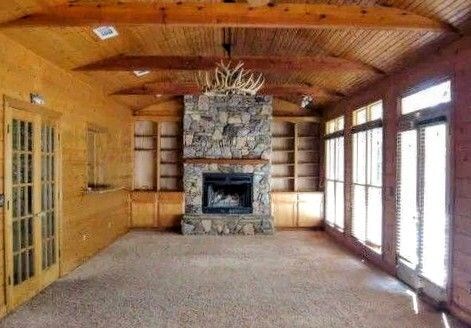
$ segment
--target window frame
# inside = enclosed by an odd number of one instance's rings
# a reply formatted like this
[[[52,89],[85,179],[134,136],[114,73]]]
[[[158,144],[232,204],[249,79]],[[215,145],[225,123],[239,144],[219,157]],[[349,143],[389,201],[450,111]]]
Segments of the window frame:
[[[88,124],[86,130],[86,142],[87,178],[86,185],[88,191],[100,190],[109,188],[109,184],[106,184],[105,169],[104,167],[105,163],[103,151],[105,147],[105,140],[107,130],[99,126],[92,124]],[[90,135],[93,135],[93,145],[90,144]],[[89,149],[91,145],[93,148]]]

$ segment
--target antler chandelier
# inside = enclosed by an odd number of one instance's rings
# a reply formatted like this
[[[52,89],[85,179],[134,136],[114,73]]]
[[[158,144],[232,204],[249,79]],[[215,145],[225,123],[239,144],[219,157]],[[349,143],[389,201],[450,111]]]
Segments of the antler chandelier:
[[[220,95],[231,95],[235,94],[240,95],[255,95],[262,87],[265,81],[262,74],[256,76],[249,70],[245,70],[241,61],[235,67],[231,68],[231,62],[225,64],[222,60],[217,66],[213,73],[209,72],[204,72],[206,73],[199,72],[197,79],[198,84],[204,94],[209,96]]]

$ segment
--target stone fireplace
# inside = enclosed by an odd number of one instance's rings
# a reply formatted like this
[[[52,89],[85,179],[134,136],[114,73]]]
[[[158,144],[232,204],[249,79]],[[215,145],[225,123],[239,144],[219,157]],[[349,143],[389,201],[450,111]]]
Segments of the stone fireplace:
[[[271,214],[270,185],[271,174],[270,159],[272,150],[271,141],[272,97],[267,96],[185,96],[185,105],[183,129],[183,140],[185,211],[182,221],[182,234],[272,234],[274,230]]]

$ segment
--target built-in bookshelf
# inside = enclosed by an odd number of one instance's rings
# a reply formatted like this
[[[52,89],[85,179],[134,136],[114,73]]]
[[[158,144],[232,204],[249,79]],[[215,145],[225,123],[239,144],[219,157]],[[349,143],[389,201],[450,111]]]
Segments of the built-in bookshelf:
[[[182,130],[180,122],[160,122],[160,163],[159,172],[160,170],[159,183],[160,187],[159,190],[164,191],[175,191],[183,189],[182,182]]]
[[[134,190],[161,191],[182,191],[182,152],[181,148],[182,132],[180,122],[166,121],[161,122],[145,121],[136,121],[134,127]]]
[[[319,190],[319,164],[320,156],[319,152],[320,148],[320,123],[305,122],[303,123],[296,123],[296,128],[297,134],[295,143],[297,148],[296,151],[296,168],[297,180],[296,191],[315,191]]]
[[[272,124],[272,191],[285,191],[289,192],[300,191],[317,191],[319,188],[319,148],[320,136],[319,123],[313,122],[292,122],[284,120],[274,120]]]
[[[134,127],[134,189],[139,190],[157,190],[157,171],[156,162],[158,154],[158,123],[150,121],[136,121]]]
[[[294,191],[295,163],[294,153],[295,145],[295,137],[294,133],[295,125],[287,122],[278,121],[274,120],[272,124],[272,156],[271,160],[272,168],[272,190],[277,191]]]

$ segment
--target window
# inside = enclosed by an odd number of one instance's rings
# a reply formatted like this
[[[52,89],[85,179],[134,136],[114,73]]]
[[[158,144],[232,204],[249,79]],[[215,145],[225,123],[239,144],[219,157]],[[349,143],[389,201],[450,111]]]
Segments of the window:
[[[104,171],[104,159],[103,161],[105,136],[104,130],[96,127],[89,127],[87,130],[87,174],[88,178],[87,185],[90,190],[106,187],[105,182]]]
[[[344,117],[342,116],[339,117],[331,120],[327,122],[326,123],[326,135],[345,130],[344,129]]]
[[[382,119],[383,114],[383,110],[382,101],[378,101],[369,105],[356,110],[353,113],[353,126],[357,126],[365,123],[374,121]]]
[[[408,114],[423,109],[432,107],[440,104],[447,103],[451,101],[451,80],[446,81],[422,90],[409,95],[401,99],[401,110],[402,114]]]
[[[366,245],[381,253],[382,235],[382,178],[383,156],[382,152],[383,144],[383,130],[381,126],[382,108],[382,102],[380,101],[353,112],[353,120],[355,123],[352,143],[353,159],[353,168],[352,200],[353,204],[352,213],[352,232],[353,236]],[[364,124],[369,122],[375,124],[367,125]]]
[[[326,136],[325,147],[325,154],[326,190],[326,221],[329,225],[337,227],[339,229],[343,230],[344,226],[344,138],[342,134],[343,126],[343,116],[326,123],[326,131],[331,131],[331,134]]]

